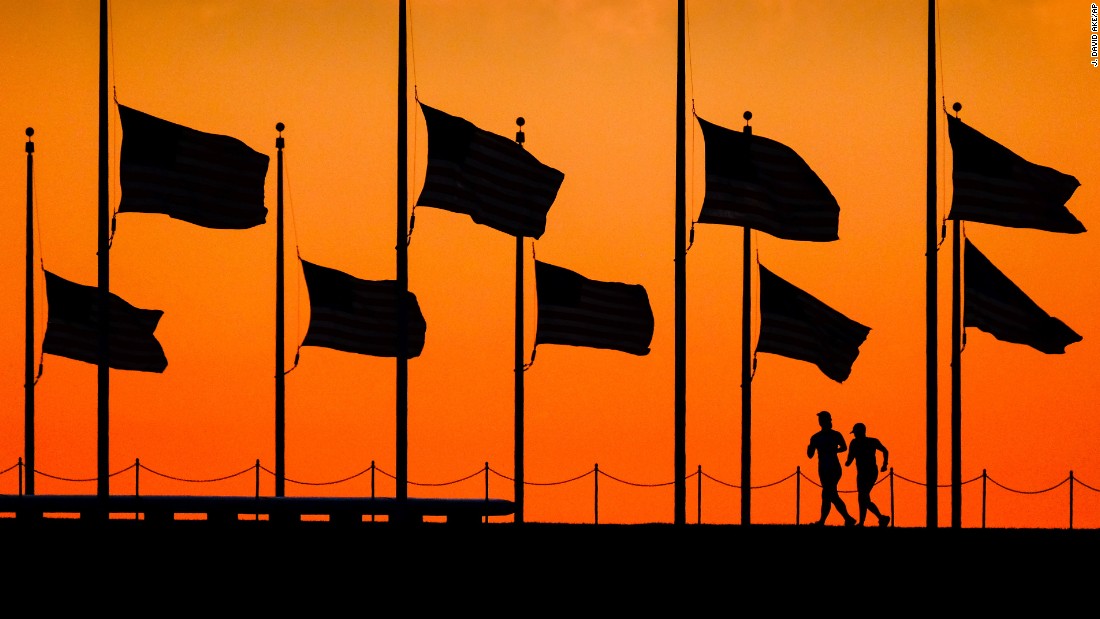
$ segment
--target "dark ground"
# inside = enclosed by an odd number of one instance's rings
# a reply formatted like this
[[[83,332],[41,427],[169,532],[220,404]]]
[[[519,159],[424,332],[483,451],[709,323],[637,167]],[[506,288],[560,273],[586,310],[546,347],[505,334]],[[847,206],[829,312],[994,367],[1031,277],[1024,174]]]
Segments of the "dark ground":
[[[120,602],[143,615],[163,616],[168,604],[183,613],[187,608],[254,613],[263,610],[364,615],[423,615],[433,608],[457,615],[545,616],[549,614],[670,614],[678,616],[788,613],[799,609],[829,616],[877,615],[1040,610],[1045,614],[1095,607],[1094,588],[1100,574],[1100,530],[813,527],[809,525],[601,525],[492,523],[479,525],[366,523],[360,524],[241,522],[236,523],[48,520],[34,523],[0,518],[0,593],[13,600],[22,592],[41,591],[38,601],[57,604],[94,600],[113,606]]]

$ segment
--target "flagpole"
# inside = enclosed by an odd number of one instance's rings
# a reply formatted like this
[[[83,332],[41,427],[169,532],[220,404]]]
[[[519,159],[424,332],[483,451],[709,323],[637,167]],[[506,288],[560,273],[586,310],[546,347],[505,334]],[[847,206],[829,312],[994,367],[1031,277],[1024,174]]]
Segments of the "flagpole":
[[[515,332],[514,387],[515,391],[514,454],[514,501],[515,507],[514,522],[521,524],[524,520],[524,403],[525,399],[524,384],[524,285],[523,236],[517,235],[515,239]],[[516,121],[518,128],[516,135],[516,142],[522,149],[525,139],[522,128],[525,123],[524,117],[518,117]]]
[[[26,258],[25,315],[26,322],[25,339],[25,445],[24,449],[25,461],[25,490],[28,495],[35,495],[35,395],[34,354],[35,350],[34,325],[34,271],[33,180],[33,162],[34,144],[32,138],[34,130],[28,127],[25,132],[28,138],[25,148],[27,154],[26,215]]]
[[[110,264],[109,258],[110,238],[110,224],[108,149],[108,45],[107,41],[108,15],[107,0],[100,0],[99,96],[99,136],[98,247],[99,346],[98,369],[98,413],[97,417],[98,445],[97,470],[98,474],[97,495],[106,498],[109,494],[109,380],[110,376],[109,353],[109,315],[110,299],[109,286]]]
[[[685,96],[686,68],[685,58],[686,36],[686,13],[685,0],[678,0],[678,27],[676,117],[675,236],[675,324],[674,433],[674,523],[679,525],[686,524],[686,169],[686,105]]]
[[[280,122],[275,126],[279,134],[276,140],[277,156],[276,268],[275,359],[275,497],[285,497],[285,346],[284,269],[284,200],[283,177],[283,150],[285,143],[281,133],[286,126]]]
[[[961,221],[952,220],[952,304],[951,377],[951,456],[952,460],[951,481],[951,501],[952,509],[951,528],[961,528],[961,511],[962,507],[961,486],[961,348],[963,340],[962,325],[961,262]],[[962,106],[957,102],[952,105],[957,116]]]
[[[743,292],[742,315],[742,365],[741,380],[742,384],[741,473],[741,525],[749,525],[751,521],[751,401],[751,354],[750,350],[751,328],[751,229],[747,225],[744,229],[743,246]],[[743,115],[746,122],[743,132],[748,136],[752,136],[752,129],[748,122],[753,115],[747,110]]]
[[[938,328],[937,261],[938,241],[937,237],[936,162],[936,130],[935,81],[936,77],[935,26],[935,0],[929,0],[927,66],[928,77],[927,92],[927,104],[926,203],[927,207],[926,224],[926,392],[926,527],[937,528],[938,510],[938,365],[937,336]]]
[[[397,115],[397,203],[396,276],[398,289],[396,377],[396,499],[403,504],[407,500],[408,420],[408,310],[406,303],[408,288],[408,247],[407,146],[407,67],[406,0],[399,0],[399,51]]]

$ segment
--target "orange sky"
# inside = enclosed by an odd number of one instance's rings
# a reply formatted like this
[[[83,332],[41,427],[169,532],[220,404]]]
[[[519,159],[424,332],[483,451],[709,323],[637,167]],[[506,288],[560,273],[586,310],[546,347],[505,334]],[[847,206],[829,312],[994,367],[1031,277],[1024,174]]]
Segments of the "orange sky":
[[[672,522],[676,1],[412,0],[409,84],[427,104],[510,138],[523,115],[528,151],[566,175],[542,237],[533,244],[538,258],[597,279],[643,284],[651,300],[657,326],[649,355],[545,345],[526,376],[526,481],[526,521],[592,522],[593,479],[548,487],[594,468],[643,488],[600,477],[599,522]],[[795,148],[826,183],[841,205],[839,242],[807,243],[754,235],[762,264],[872,330],[847,382],[836,384],[810,364],[761,353],[753,385],[752,484],[763,487],[801,468],[816,481],[816,464],[804,455],[817,410],[829,409],[842,433],[858,420],[889,447],[896,474],[923,484],[926,470],[925,343],[926,2],[737,2],[689,0],[688,104],[709,121],[739,130],[749,109],[755,133]],[[111,83],[121,104],[204,131],[234,136],[272,157],[266,205],[275,212],[275,123],[285,122],[287,180],[287,368],[309,322],[308,300],[293,255],[370,280],[395,276],[397,1],[116,0],[112,4]],[[1100,247],[1095,151],[1100,115],[1100,71],[1089,64],[1089,2],[941,1],[941,93],[966,122],[1027,159],[1076,176],[1082,184],[1067,206],[1091,232],[1070,235],[969,224],[966,235],[1037,303],[1085,337],[1062,355],[1046,355],[971,329],[963,359],[963,480],[988,475],[1013,490],[1030,492],[1054,487],[1069,475],[1100,489],[1098,390]],[[111,471],[141,463],[171,477],[205,481],[261,464],[274,470],[274,222],[245,231],[206,229],[158,215],[123,214],[111,250],[111,290],[137,306],[166,311],[157,332],[170,363],[163,374],[114,371],[111,376]],[[4,4],[0,72],[6,94],[0,110],[0,194],[4,200],[0,314],[0,471],[23,455],[25,127],[34,126],[36,199],[45,268],[79,283],[96,284],[98,3],[93,0]],[[513,475],[514,239],[439,209],[419,208],[409,253],[409,278],[429,325],[424,353],[409,363],[409,480],[432,485],[465,477],[485,466]],[[741,228],[699,225],[687,261],[687,467],[729,484],[703,483],[703,522],[740,522],[740,432]],[[328,483],[376,466],[395,473],[395,361],[307,347],[287,380],[287,477]],[[49,355],[36,390],[37,469],[51,476],[87,480],[96,476],[96,367]],[[987,526],[1067,526],[1068,487],[1036,496],[989,485]],[[950,240],[940,250],[940,484],[950,483]],[[142,473],[142,494],[251,494],[252,473],[225,482],[190,484]],[[752,492],[753,523],[794,521],[794,479]],[[688,214],[696,218],[704,195],[703,136],[688,118]],[[925,487],[897,479],[894,508],[897,526],[925,525]],[[423,182],[427,135],[410,92],[409,203]],[[287,484],[287,495],[369,495],[369,476],[338,485]],[[453,486],[410,486],[409,496],[482,496],[485,482],[479,477]],[[1074,526],[1100,527],[1100,496],[1077,487]],[[950,201],[950,154],[942,116],[939,139],[941,217]],[[963,487],[963,526],[981,525],[981,485]],[[97,485],[41,477],[38,494],[94,493]],[[122,133],[111,105],[112,207],[118,204],[117,157]],[[534,263],[528,259],[526,340],[534,341]],[[818,489],[802,483],[802,521],[817,517]],[[37,274],[38,342],[46,324],[44,282]],[[512,499],[512,481],[492,475],[491,495]],[[113,477],[111,493],[133,493],[133,475]],[[696,480],[688,482],[687,519],[696,521]],[[950,493],[940,492],[940,525],[950,524]],[[393,480],[378,474],[376,494],[393,496]],[[16,477],[0,476],[0,492],[15,493]],[[881,507],[890,503],[884,484],[873,495]],[[847,470],[840,489],[854,489],[854,470]],[[273,477],[263,474],[260,492],[273,493]]]

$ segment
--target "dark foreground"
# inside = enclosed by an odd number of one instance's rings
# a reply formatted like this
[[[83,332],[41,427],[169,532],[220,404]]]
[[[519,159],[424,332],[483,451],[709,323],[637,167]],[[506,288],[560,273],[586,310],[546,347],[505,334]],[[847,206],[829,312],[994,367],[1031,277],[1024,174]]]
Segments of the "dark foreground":
[[[868,529],[782,525],[637,525],[378,523],[361,524],[179,521],[174,522],[47,520],[32,523],[0,518],[0,588],[13,595],[30,590],[55,593],[39,600],[62,604],[79,600],[154,602],[148,614],[164,615],[166,603],[180,608],[215,605],[220,611],[292,610],[306,602],[311,614],[342,609],[356,615],[421,613],[443,606],[448,614],[543,616],[552,611],[583,615],[635,613],[695,616],[806,610],[833,616],[860,616],[860,604],[875,604],[865,614],[1042,609],[1044,613],[1092,604],[1100,552],[1100,530],[900,528]]]

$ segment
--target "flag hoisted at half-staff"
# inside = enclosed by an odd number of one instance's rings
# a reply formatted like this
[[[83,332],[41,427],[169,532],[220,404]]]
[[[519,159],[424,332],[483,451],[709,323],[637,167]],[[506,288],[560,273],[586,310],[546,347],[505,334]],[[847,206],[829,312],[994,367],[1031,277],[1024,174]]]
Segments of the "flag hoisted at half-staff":
[[[767,352],[817,365],[826,376],[835,381],[842,382],[848,378],[861,346],[871,329],[851,319],[771,272],[760,265],[760,332],[756,352]]]
[[[535,344],[558,344],[616,350],[636,355],[647,355],[654,330],[654,319],[646,289],[642,285],[592,280],[568,269],[536,261],[535,266],[537,305],[537,319]]]
[[[1068,345],[1084,339],[1059,319],[1051,316],[1043,310],[1013,282],[998,269],[967,238],[964,253],[964,326],[977,328],[990,334],[1002,341],[1027,345],[1045,354],[1063,354]]]
[[[93,364],[99,364],[100,313],[98,288],[76,284],[47,271],[45,275],[48,313],[46,330],[42,347],[43,352]],[[161,373],[166,369],[167,361],[164,352],[154,333],[164,311],[136,308],[114,294],[110,294],[108,366],[115,369]]]
[[[197,131],[124,106],[118,105],[123,134],[119,171],[121,190],[119,213],[132,212],[163,214],[207,228],[228,229],[246,229],[265,223],[267,211],[264,202],[264,185],[270,157],[252,149],[236,138]]]
[[[970,127],[958,118],[948,115],[948,126],[953,155],[953,196],[949,219],[970,221],[1017,228],[1029,228],[1062,233],[1080,233],[1085,231],[1083,224],[1064,206],[1080,184],[1076,178],[1051,168],[1029,162],[1007,148]]]
[[[428,134],[427,166],[424,185],[416,205],[432,207],[470,216],[475,222],[514,236],[539,238],[545,230],[547,214],[564,179],[563,173],[542,163],[513,140],[480,129],[465,119],[447,114],[421,103]]]
[[[698,222],[739,226],[757,230],[788,240],[826,242],[838,240],[839,205],[826,185],[801,157],[786,145],[769,139],[721,127],[697,117],[705,143],[706,190]]]
[[[398,318],[397,314],[398,286],[395,280],[363,280],[337,270],[321,266],[301,260],[310,302],[311,314],[309,326],[302,345],[328,348],[347,352],[380,357],[398,357]],[[419,356],[425,344],[426,323],[414,293],[406,292],[404,297],[407,309],[408,359]]]

